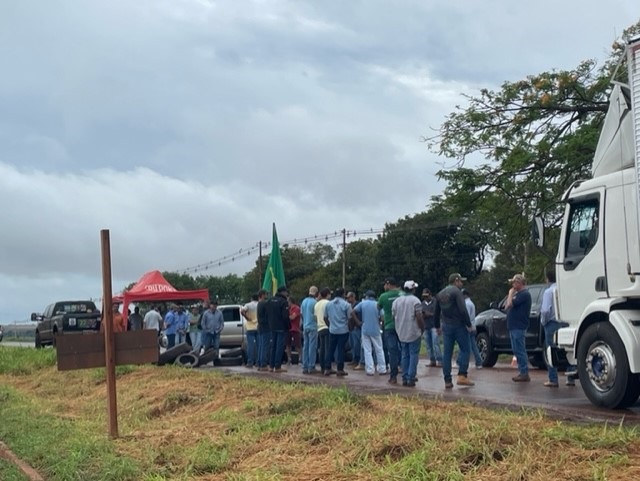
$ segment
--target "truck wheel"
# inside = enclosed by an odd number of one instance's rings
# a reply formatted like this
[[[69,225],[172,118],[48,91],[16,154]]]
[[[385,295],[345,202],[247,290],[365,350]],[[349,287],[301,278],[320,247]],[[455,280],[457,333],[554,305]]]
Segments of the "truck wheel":
[[[491,340],[489,336],[486,332],[480,332],[476,337],[476,341],[480,355],[482,359],[482,367],[492,367],[496,364],[498,357],[499,353],[494,351],[492,345]]]
[[[594,405],[617,409],[626,408],[635,402],[640,394],[640,385],[638,377],[630,372],[627,354],[623,343],[614,327],[605,322],[599,322],[588,327],[579,342],[577,350],[578,372],[581,384],[586,396]]]
[[[40,349],[43,347],[40,334],[38,331],[36,331],[35,336],[35,347],[36,349]]]

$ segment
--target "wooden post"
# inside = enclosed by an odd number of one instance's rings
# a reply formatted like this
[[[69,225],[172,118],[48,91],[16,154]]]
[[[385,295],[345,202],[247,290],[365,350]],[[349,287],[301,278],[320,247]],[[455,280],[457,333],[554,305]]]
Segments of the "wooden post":
[[[103,290],[103,304],[102,302],[105,343],[105,361],[107,392],[109,433],[111,438],[118,438],[117,407],[116,385],[115,366],[115,350],[113,326],[112,296],[110,246],[109,230],[102,229],[101,234],[102,270]]]

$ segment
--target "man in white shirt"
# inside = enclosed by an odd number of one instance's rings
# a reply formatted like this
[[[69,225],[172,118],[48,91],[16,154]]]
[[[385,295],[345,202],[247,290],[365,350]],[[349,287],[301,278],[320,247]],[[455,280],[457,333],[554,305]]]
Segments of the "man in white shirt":
[[[146,313],[144,317],[143,322],[144,329],[154,329],[159,332],[160,332],[162,324],[162,317],[158,311],[157,306],[152,306],[150,310]]]

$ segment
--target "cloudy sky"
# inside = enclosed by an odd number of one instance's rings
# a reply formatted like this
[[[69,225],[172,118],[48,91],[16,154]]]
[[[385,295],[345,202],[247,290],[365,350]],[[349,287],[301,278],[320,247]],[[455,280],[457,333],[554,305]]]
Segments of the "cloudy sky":
[[[57,299],[101,296],[100,229],[110,230],[114,292],[153,269],[173,271],[207,263],[271,239],[271,224],[275,221],[281,242],[341,230],[375,229],[425,209],[430,196],[443,190],[434,175],[441,161],[420,142],[469,94],[554,68],[572,68],[585,58],[605,59],[613,40],[640,17],[636,0],[540,0],[532,3],[509,0],[462,1],[410,0],[393,1],[213,0],[1,0],[0,5],[0,226],[0,323],[24,318]],[[256,256],[205,270],[204,274],[246,273]]]

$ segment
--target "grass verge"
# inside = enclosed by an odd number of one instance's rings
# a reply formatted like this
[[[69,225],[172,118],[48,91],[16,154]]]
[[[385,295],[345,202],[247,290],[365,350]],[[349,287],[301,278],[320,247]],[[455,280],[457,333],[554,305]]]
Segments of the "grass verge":
[[[58,373],[47,358],[49,351],[23,350],[29,352],[18,363],[9,360],[13,355],[0,355],[0,437],[16,454],[36,468],[49,480],[318,480],[546,480],[554,478],[566,480],[638,479],[640,475],[640,433],[634,428],[606,425],[580,426],[547,419],[539,411],[513,412],[481,409],[461,402],[453,403],[389,395],[363,396],[344,389],[272,382],[263,379],[226,376],[219,372],[147,366],[118,369],[119,440],[107,439],[106,394],[103,369]],[[38,369],[25,367],[21,363],[37,365]]]

